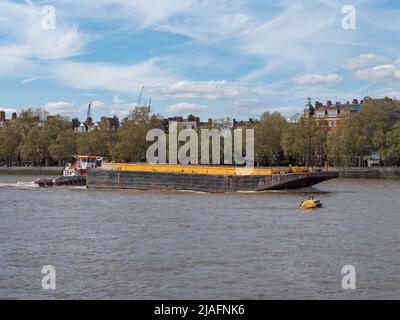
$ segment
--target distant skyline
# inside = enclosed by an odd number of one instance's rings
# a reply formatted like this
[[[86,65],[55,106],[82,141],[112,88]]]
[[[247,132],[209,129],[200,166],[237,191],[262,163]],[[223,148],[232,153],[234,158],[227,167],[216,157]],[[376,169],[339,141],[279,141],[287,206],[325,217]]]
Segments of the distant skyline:
[[[0,0],[0,108],[9,114],[27,107],[44,108],[52,114],[85,117],[88,103],[92,102],[94,119],[103,115],[124,117],[137,103],[141,88],[145,87],[142,101],[147,102],[151,97],[153,112],[166,116],[194,114],[204,119],[228,116],[239,119],[255,117],[267,111],[278,111],[288,117],[303,110],[309,96],[315,101],[345,101],[366,96],[400,98],[400,21],[400,2],[393,0],[360,0],[356,1],[310,0],[291,1],[233,0],[96,0],[12,1]],[[345,30],[341,23],[346,14],[341,12],[344,5],[353,5],[356,14],[355,29]],[[45,4],[55,8],[55,25],[48,28],[43,23],[51,22],[52,12]]]

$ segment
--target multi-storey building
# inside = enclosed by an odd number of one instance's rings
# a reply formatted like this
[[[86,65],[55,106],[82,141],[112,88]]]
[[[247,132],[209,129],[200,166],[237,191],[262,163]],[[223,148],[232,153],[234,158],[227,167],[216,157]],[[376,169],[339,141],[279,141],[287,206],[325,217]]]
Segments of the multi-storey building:
[[[372,101],[372,97],[366,97],[359,102],[357,99],[353,99],[351,103],[349,101],[345,103],[337,102],[333,105],[332,101],[327,101],[326,104],[316,101],[314,106],[312,102],[310,97],[304,110],[304,118],[311,118],[317,121],[327,121],[329,127],[334,128],[338,126],[339,122],[345,118],[352,113],[360,112],[362,106],[370,101]]]

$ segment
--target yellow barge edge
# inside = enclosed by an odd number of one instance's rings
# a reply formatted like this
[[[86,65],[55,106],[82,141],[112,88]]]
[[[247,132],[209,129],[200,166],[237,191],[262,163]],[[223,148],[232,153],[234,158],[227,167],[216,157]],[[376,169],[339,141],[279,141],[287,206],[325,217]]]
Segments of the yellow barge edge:
[[[190,165],[160,164],[132,163],[103,163],[101,168],[105,170],[125,171],[148,172],[171,173],[198,174],[203,175],[215,175],[238,176],[262,176],[279,174],[300,173],[310,172],[304,167],[274,168],[257,168],[245,167],[223,166]]]

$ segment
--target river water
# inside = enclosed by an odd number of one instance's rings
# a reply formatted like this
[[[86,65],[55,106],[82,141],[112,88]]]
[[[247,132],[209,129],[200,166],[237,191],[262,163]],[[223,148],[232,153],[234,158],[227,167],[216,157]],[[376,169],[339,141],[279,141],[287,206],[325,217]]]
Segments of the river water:
[[[90,191],[82,188],[39,189],[29,182],[34,178],[25,176],[0,176],[0,299],[285,299],[400,299],[400,180],[334,180],[318,185],[314,191],[214,194],[184,192]],[[350,264],[356,268],[356,290],[342,290],[342,267]],[[47,264],[56,268],[56,290],[42,290],[42,268]],[[324,202],[325,208],[315,211],[303,212],[298,209],[299,203],[311,193]]]

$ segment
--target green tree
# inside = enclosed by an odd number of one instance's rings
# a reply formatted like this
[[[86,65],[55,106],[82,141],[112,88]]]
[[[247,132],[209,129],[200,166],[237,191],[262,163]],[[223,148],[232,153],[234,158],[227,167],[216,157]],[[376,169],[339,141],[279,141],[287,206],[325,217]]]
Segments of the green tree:
[[[387,136],[386,141],[387,148],[386,149],[385,155],[395,163],[399,163],[400,161],[400,121],[397,121],[393,126]]]
[[[266,165],[277,164],[283,160],[284,154],[283,148],[281,143],[283,131],[287,128],[287,122],[285,118],[279,113],[275,113],[271,114],[265,112],[261,117],[261,121],[257,125],[255,129],[255,159],[259,164]]]
[[[55,141],[53,141],[49,147],[49,151],[52,158],[57,161],[61,164],[68,159],[73,155],[77,153],[77,134],[72,129],[68,129],[59,133]]]
[[[112,149],[116,142],[117,136],[116,131],[111,129],[106,125],[101,124],[98,130],[94,130],[89,132],[79,133],[77,137],[78,140],[77,145],[77,149],[79,154],[90,155],[94,155],[101,156],[109,158],[111,157]]]
[[[364,133],[361,116],[359,114],[355,114],[341,122],[337,128],[330,133],[328,143],[329,156],[333,161],[334,165],[357,166],[361,165],[361,160],[364,155],[367,154],[369,145],[368,138]]]
[[[142,162],[146,161],[146,154],[147,148],[153,143],[145,141],[148,131],[154,128],[162,128],[160,120],[156,117],[150,117],[150,114],[143,111],[143,107],[138,107],[131,114],[131,119],[126,119],[121,125],[117,134],[117,140],[111,150],[112,159],[115,161],[130,162]]]
[[[6,122],[0,129],[0,161],[7,162],[9,166],[13,161],[17,161],[19,155],[18,151],[18,147],[22,139],[20,128],[15,123],[11,122]]]
[[[55,116],[53,117],[49,117],[44,123],[41,129],[39,130],[38,141],[40,156],[45,162],[46,165],[48,165],[51,159],[51,155],[49,149],[51,145],[55,143],[57,139],[60,134],[69,130],[70,126],[68,120],[60,116]]]
[[[33,128],[26,132],[26,133],[23,137],[21,142],[19,145],[18,150],[20,154],[22,160],[34,162],[36,164],[40,164],[41,162],[40,153],[41,155],[40,144],[40,137],[39,139],[40,132],[40,128]]]
[[[329,130],[326,121],[316,121],[312,119],[306,119],[302,118],[298,123],[292,123],[284,128],[281,141],[283,150],[286,157],[301,163],[307,166],[312,166],[323,165],[323,163],[327,157],[327,139]]]

